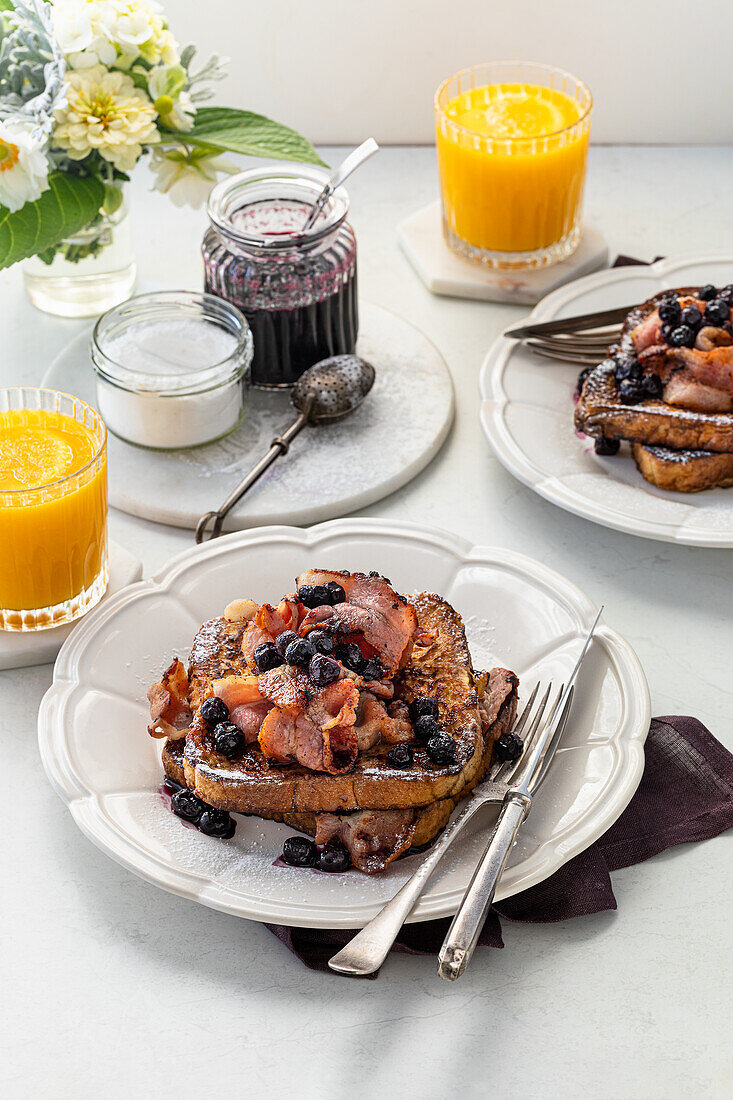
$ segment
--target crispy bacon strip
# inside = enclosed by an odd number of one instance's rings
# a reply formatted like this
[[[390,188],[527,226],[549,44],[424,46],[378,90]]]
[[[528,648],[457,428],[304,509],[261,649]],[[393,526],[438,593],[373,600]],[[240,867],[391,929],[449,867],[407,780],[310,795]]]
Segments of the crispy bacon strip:
[[[320,845],[336,840],[345,845],[349,852],[354,867],[368,874],[380,873],[403,852],[410,847],[417,823],[417,812],[412,809],[399,810],[364,810],[345,815],[338,815],[324,812],[316,815],[316,829],[315,842]]]
[[[404,714],[393,704],[394,715],[389,714],[382,702],[370,692],[364,690],[360,696],[355,729],[359,750],[366,751],[381,741],[392,744],[413,739],[413,731],[405,707]]]
[[[263,753],[268,759],[283,763],[295,761],[310,769],[333,774],[342,774],[352,768],[358,754],[358,743],[354,727],[358,693],[353,680],[338,680],[313,694],[304,710],[300,707],[291,693],[292,683],[284,687],[282,678],[275,679],[271,674],[265,674],[260,679],[261,690],[268,690],[261,682],[270,676],[269,684],[283,705],[275,705],[267,715],[260,730],[259,741]]]
[[[189,682],[184,666],[177,657],[164,673],[162,679],[148,689],[147,696],[150,706],[150,714],[151,722],[147,730],[155,738],[169,738],[175,740],[184,736],[191,723],[192,715],[189,699]]]
[[[323,585],[331,581],[340,584],[346,595],[346,601],[336,605],[328,619],[343,634],[355,634],[362,637],[378,654],[389,675],[407,663],[411,655],[414,636],[417,629],[417,619],[414,609],[403,597],[397,594],[386,579],[375,573],[370,575],[324,570],[309,570],[297,578],[297,585]]]

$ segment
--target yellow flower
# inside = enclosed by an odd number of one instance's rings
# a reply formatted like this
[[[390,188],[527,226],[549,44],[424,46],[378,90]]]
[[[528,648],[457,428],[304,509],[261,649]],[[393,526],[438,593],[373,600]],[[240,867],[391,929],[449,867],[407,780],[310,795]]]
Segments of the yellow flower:
[[[66,106],[55,112],[56,124],[53,137],[54,145],[66,150],[72,160],[81,160],[94,150],[121,171],[128,172],[134,167],[145,146],[156,143],[161,139],[156,127],[156,110],[145,92],[137,89],[129,76],[119,71],[109,71],[100,65],[91,68],[67,73],[68,88]]]

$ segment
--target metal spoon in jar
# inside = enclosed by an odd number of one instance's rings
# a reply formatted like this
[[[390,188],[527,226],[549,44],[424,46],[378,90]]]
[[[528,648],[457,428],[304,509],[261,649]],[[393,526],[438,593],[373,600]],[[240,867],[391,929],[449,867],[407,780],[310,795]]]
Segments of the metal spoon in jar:
[[[363,163],[379,150],[379,146],[373,138],[369,138],[350,153],[332,173],[323,189],[318,196],[300,233],[305,233],[313,227],[325,204],[334,191]]]
[[[291,402],[300,415],[281,436],[274,439],[269,451],[231,493],[218,510],[208,512],[200,518],[195,531],[195,541],[199,543],[219,536],[224,518],[276,459],[288,452],[292,441],[308,423],[326,423],[343,419],[359,406],[372,388],[375,380],[375,370],[369,363],[355,355],[347,354],[325,359],[307,369],[294,385],[291,394]],[[207,536],[207,529],[211,523],[211,531]]]

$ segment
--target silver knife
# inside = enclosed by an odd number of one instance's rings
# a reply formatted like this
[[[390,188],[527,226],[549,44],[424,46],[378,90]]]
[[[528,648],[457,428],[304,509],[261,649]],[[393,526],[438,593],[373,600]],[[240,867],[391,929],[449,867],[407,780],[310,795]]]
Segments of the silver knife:
[[[504,335],[511,338],[520,339],[542,335],[563,334],[604,327],[624,321],[630,312],[636,306],[628,306],[596,312],[544,322],[539,322],[505,330]]]
[[[454,981],[462,974],[471,958],[500,879],[520,828],[531,808],[533,796],[545,778],[565,727],[572,702],[575,679],[591,643],[603,611],[601,607],[567,683],[559,694],[552,711],[528,759],[520,769],[513,784],[507,792],[496,826],[447,934],[439,955],[438,975],[445,980]]]

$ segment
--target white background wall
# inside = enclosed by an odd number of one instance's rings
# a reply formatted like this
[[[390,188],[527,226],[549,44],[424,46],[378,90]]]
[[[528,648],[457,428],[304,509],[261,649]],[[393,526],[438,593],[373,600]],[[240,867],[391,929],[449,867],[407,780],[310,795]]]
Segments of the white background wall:
[[[442,79],[456,70],[486,60],[512,58],[545,61],[570,70],[589,84],[596,100],[592,134],[595,142],[692,143],[730,142],[733,138],[733,0],[554,0],[163,0],[173,30],[180,42],[198,41],[202,53],[216,51],[232,57],[231,74],[221,91],[221,100],[268,114],[303,131],[317,143],[354,143],[371,133],[382,143],[426,143],[432,141],[432,94]]]

